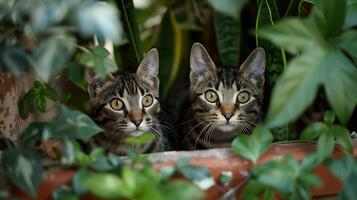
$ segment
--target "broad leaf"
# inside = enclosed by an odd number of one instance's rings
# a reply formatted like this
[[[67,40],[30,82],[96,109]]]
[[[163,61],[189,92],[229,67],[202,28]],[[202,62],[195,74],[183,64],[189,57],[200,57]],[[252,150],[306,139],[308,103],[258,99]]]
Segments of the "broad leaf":
[[[305,128],[300,137],[301,140],[311,140],[315,139],[327,131],[327,125],[321,122],[311,123],[307,128]]]
[[[196,187],[188,182],[181,180],[176,180],[169,183],[170,184],[165,184],[162,190],[162,192],[167,198],[171,200],[196,199],[201,199],[204,197],[204,193]]]
[[[82,187],[98,197],[110,199],[117,199],[121,197],[122,197],[121,190],[119,189],[123,187],[123,183],[122,180],[118,177],[112,174],[95,174],[83,178],[81,182]]]
[[[330,129],[328,131],[321,135],[318,140],[317,145],[317,152],[319,156],[320,159],[322,160],[328,157],[332,154],[333,151],[335,146],[335,142],[333,134]]]
[[[270,127],[278,127],[294,120],[314,101],[321,77],[320,75],[321,71],[320,59],[323,57],[321,52],[314,52],[306,53],[294,59],[289,63],[288,68],[282,75],[278,81],[273,91],[267,118],[267,125]]]
[[[79,139],[87,141],[93,136],[102,131],[102,129],[95,124],[90,117],[83,113],[78,111],[70,111],[66,106],[61,106],[61,111],[60,115],[53,120],[48,124],[49,131],[43,135],[44,139],[59,138],[59,139],[68,137],[69,138]]]
[[[251,137],[250,137],[246,135],[240,135],[236,138],[233,140],[232,145],[233,150],[239,155],[255,163],[258,159],[268,148],[271,144],[273,140],[273,137],[271,133],[266,129],[260,126],[259,126],[254,129],[254,130]]]
[[[36,197],[37,189],[42,180],[42,170],[43,172],[41,158],[38,152],[34,150],[25,148],[20,150],[16,149],[12,149],[4,152],[2,162],[3,168],[6,175],[12,183],[22,190],[29,194],[33,197]]]
[[[72,55],[74,51],[75,47],[76,40],[72,36],[66,35],[59,35],[55,36],[52,36],[48,38],[41,41],[34,55],[35,59],[34,69],[37,75],[42,81],[47,82],[52,76],[56,75]]]
[[[237,20],[240,18],[240,14],[241,10],[245,4],[246,2],[246,0],[208,0],[209,4],[217,11],[221,13],[229,16]]]
[[[344,28],[349,28],[357,25],[357,1],[355,0],[347,0],[347,12],[345,21]]]
[[[84,91],[87,91],[87,83],[84,76],[85,71],[85,67],[83,65],[79,65],[79,64],[72,62],[74,63],[70,63],[67,68],[68,76],[69,79],[74,83],[81,89]]]
[[[347,30],[349,31],[345,31],[338,39],[337,37],[336,46],[339,48],[345,51],[351,56],[355,59],[357,59],[357,30]]]
[[[312,23],[310,19],[306,19],[290,18],[292,19],[287,19],[276,24],[276,25],[259,30],[258,33],[262,38],[268,39],[276,45],[285,49],[291,53],[295,54],[301,52],[302,50],[314,47],[318,44],[321,45],[325,45],[323,37],[314,23]]]
[[[321,0],[316,3],[316,4],[312,13],[312,17],[322,33],[327,37],[330,38],[335,36],[339,34],[340,33],[345,20],[346,12],[346,0]]]
[[[353,153],[353,147],[351,137],[349,132],[344,127],[337,125],[332,125],[330,128],[330,130],[333,134],[336,139],[337,144],[339,144],[343,149],[345,151],[349,153]]]
[[[109,39],[116,43],[122,39],[123,32],[121,24],[119,20],[119,16],[117,10],[112,5],[103,3],[82,3],[80,7],[74,11],[77,11],[73,15],[73,19],[75,23],[79,28],[80,33],[85,37],[89,37],[95,35],[101,39]]]
[[[319,75],[325,78],[323,81],[327,96],[329,102],[336,114],[341,123],[346,124],[351,116],[357,103],[357,92],[353,92],[357,87],[357,70],[355,66],[339,51],[334,49],[330,49],[324,60],[324,71]]]

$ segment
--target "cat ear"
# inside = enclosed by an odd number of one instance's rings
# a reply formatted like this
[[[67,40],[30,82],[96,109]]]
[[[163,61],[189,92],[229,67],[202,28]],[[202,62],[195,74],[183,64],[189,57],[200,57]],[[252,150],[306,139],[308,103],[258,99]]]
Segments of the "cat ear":
[[[190,61],[191,75],[201,75],[205,73],[209,73],[216,74],[216,69],[215,65],[207,52],[203,45],[199,43],[194,43],[191,49],[190,57]]]
[[[114,83],[115,81],[115,76],[109,73],[106,77],[107,78],[101,78],[95,74],[95,72],[91,69],[87,67],[85,69],[85,78],[87,82],[87,90],[90,98],[96,97],[98,93],[108,86]]]
[[[144,82],[150,85],[151,87],[158,88],[159,84],[158,73],[159,63],[159,59],[158,52],[156,48],[153,48],[146,54],[139,66],[136,73],[137,77]]]
[[[264,76],[266,64],[266,57],[264,49],[260,47],[258,47],[251,53],[241,66],[239,70],[241,76],[245,76],[249,77],[254,76],[252,77]]]

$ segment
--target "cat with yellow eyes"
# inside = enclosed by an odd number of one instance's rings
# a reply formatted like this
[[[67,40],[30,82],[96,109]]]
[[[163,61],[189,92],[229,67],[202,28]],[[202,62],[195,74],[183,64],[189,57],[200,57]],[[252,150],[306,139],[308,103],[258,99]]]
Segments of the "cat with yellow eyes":
[[[169,141],[161,127],[167,127],[160,124],[159,115],[160,111],[159,92],[159,85],[158,70],[159,64],[158,53],[156,49],[152,49],[146,55],[135,73],[118,72],[114,74],[110,74],[104,79],[99,78],[90,70],[86,70],[86,79],[88,83],[88,88],[89,98],[92,109],[92,117],[98,125],[102,127],[104,131],[93,138],[92,142],[92,146],[99,146],[105,148],[105,151],[121,155],[126,155],[130,150],[142,153],[146,153],[169,150],[171,149]],[[124,141],[126,137],[137,137],[146,133],[154,134],[155,139],[150,142],[143,145],[135,144],[126,144]]]
[[[181,137],[181,144],[184,149],[203,149],[224,147],[228,147],[236,136],[241,133],[250,134],[252,130],[261,117],[261,108],[263,100],[263,92],[265,67],[266,63],[265,53],[262,48],[258,48],[253,51],[239,68],[217,67],[213,62],[204,47],[200,43],[196,43],[192,46],[190,58],[190,98],[191,106],[190,111],[185,120],[188,122]]]

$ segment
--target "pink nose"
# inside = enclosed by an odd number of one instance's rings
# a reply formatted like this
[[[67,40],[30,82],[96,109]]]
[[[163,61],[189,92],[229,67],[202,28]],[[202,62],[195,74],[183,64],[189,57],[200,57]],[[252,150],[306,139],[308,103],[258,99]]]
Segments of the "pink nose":
[[[222,114],[226,119],[227,121],[234,115],[236,108],[234,104],[230,103],[223,103],[220,108],[220,110]]]

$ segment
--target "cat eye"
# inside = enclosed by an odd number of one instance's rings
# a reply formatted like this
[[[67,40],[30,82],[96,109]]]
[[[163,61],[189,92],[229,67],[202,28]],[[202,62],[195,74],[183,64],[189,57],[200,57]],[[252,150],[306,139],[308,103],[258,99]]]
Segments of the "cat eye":
[[[218,96],[217,93],[212,90],[209,90],[205,92],[205,97],[208,102],[213,103],[217,101],[218,100]]]
[[[115,110],[119,110],[123,109],[124,105],[122,101],[119,99],[112,99],[110,103],[111,108]]]
[[[250,97],[250,96],[249,92],[245,91],[243,91],[239,93],[237,99],[239,103],[245,103],[249,101]]]
[[[143,97],[142,101],[142,105],[145,107],[147,107],[153,104],[153,97],[151,95],[147,95]]]

